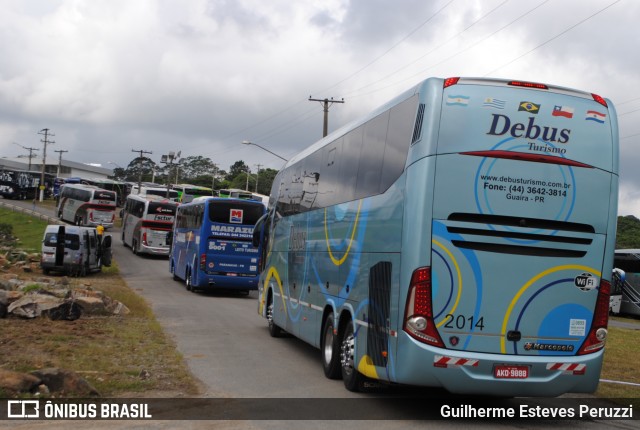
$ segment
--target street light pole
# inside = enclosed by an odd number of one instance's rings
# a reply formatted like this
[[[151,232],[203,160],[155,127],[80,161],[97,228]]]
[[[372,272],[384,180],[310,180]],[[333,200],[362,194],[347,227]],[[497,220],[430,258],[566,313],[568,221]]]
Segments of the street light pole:
[[[246,140],[240,142],[245,145],[251,145],[256,146],[265,151],[287,162],[288,160],[281,156],[257,144]]]

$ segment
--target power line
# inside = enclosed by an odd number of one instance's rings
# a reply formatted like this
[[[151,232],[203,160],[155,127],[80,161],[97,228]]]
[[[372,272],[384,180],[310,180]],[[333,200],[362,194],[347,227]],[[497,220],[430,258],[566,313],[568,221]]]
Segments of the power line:
[[[23,148],[24,149],[29,151],[29,155],[28,156],[29,160],[28,165],[28,171],[31,171],[32,164],[31,160],[36,156],[32,154],[34,151],[38,151],[40,149],[36,148],[26,147],[15,142],[12,142],[15,144]]]
[[[379,79],[355,90],[353,90],[351,94],[355,93],[385,80],[393,76],[431,54],[443,47],[447,44],[461,35],[496,11],[511,0],[504,0],[504,1],[473,22],[461,31],[451,37],[421,56]]]
[[[310,96],[308,100],[313,101],[321,102],[323,105],[324,118],[323,125],[323,137],[326,137],[328,133],[328,110],[330,106],[334,103],[344,103],[344,99],[340,100],[335,100],[332,98],[329,100],[328,98],[320,99],[315,99]]]
[[[526,56],[532,52],[549,43],[557,39],[573,29],[608,9],[621,1],[622,0],[617,0],[595,13],[582,20],[568,28],[551,38],[541,44],[538,45],[532,49],[497,68],[485,75],[485,76],[490,75],[499,70],[513,63]]]

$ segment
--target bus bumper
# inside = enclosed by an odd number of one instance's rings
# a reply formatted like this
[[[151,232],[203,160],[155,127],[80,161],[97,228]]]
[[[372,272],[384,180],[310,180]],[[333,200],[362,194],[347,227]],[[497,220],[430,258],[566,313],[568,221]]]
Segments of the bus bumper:
[[[254,290],[258,290],[259,276],[235,276],[213,275],[206,275],[205,279],[199,279],[197,283],[193,284],[198,288],[204,290],[211,290],[224,289],[244,291]]]
[[[553,397],[568,393],[592,393],[597,389],[602,365],[604,349],[592,354],[580,356],[560,356],[542,355],[536,356],[475,353],[433,348],[419,344],[411,339],[404,340],[414,344],[397,358],[395,368],[396,382],[402,384],[443,387],[451,393],[485,395],[489,393],[496,396],[520,396]],[[496,377],[496,367],[527,369],[527,378]]]
[[[144,245],[140,245],[140,252],[143,253],[153,255],[165,256],[169,256],[170,252],[170,248],[168,247],[155,247],[149,246],[142,244]]]

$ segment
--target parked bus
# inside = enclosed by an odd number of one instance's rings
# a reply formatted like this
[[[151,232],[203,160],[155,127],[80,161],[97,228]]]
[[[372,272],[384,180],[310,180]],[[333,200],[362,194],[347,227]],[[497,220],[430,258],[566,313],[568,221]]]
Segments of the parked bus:
[[[102,189],[94,186],[81,184],[64,184],[61,189],[57,209],[57,216],[61,219],[79,226],[96,226],[101,224],[106,228],[112,227],[115,219],[115,213],[117,197],[116,193],[112,191]]]
[[[236,198],[249,200],[253,200],[263,202],[264,205],[267,206],[269,198],[269,196],[238,189],[232,189],[219,189],[218,193],[220,197],[229,198]]]
[[[636,317],[640,316],[640,249],[619,249],[615,251],[614,263],[615,271],[621,276],[617,276],[617,281],[612,287],[610,312],[614,314],[621,314],[630,315]]]
[[[125,182],[118,181],[105,178],[90,178],[88,179],[83,179],[82,182],[83,183],[96,186],[100,188],[116,192],[118,197],[117,202],[118,208],[123,206],[127,196],[131,193],[131,185]]]
[[[122,213],[122,230],[121,237],[124,245],[130,247],[135,254],[169,255],[170,249],[169,234],[172,230],[178,203],[159,196],[152,195],[140,196],[131,194],[127,198]]]
[[[42,176],[40,172],[1,168],[0,171],[0,196],[6,199],[12,199],[19,200],[32,199],[37,198]],[[51,196],[53,189],[55,176],[45,173],[44,192],[45,197]]]
[[[139,188],[137,184],[133,184],[131,188],[131,194],[136,195],[142,196],[153,195],[168,198],[175,201],[179,201],[179,194],[176,190],[161,186],[156,185],[158,184],[143,185]]]
[[[219,197],[226,198],[232,198],[245,199],[249,200],[252,199],[252,193],[248,191],[237,189],[222,189],[218,190]]]
[[[259,248],[252,245],[252,233],[254,225],[264,215],[265,206],[258,202],[226,198],[205,198],[201,197],[178,207],[173,235],[172,249],[170,257],[170,270],[175,279],[185,280],[187,290],[233,289],[246,292],[257,289],[258,277]]]
[[[213,192],[212,188],[194,185],[186,184],[177,184],[172,186],[173,190],[177,191],[178,195],[178,202],[185,203],[199,197],[213,197]]]
[[[258,222],[253,238],[268,248],[259,286],[259,313],[266,318],[272,337],[283,329],[319,348],[326,377],[342,379],[347,389],[357,391],[368,378],[382,382],[441,387],[456,393],[508,396],[555,396],[567,392],[593,392],[598,384],[607,332],[609,295],[614,250],[618,188],[618,137],[616,113],[610,101],[589,93],[533,83],[487,79],[441,79],[429,78],[369,115],[329,135],[290,160],[278,174],[271,190],[269,217]]]

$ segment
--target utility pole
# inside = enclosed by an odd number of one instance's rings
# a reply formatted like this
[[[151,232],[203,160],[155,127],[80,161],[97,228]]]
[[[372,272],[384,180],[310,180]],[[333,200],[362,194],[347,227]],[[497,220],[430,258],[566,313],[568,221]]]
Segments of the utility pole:
[[[338,100],[334,100],[333,98],[329,99],[325,98],[326,99],[314,99],[310,96],[308,101],[314,101],[321,102],[323,105],[324,116],[323,131],[323,137],[326,137],[328,133],[328,112],[329,106],[335,103],[344,103],[344,99]]]
[[[33,156],[33,151],[37,151],[40,149],[36,148],[26,147],[15,142],[12,142],[15,144],[23,148],[24,149],[29,151],[29,154],[28,171],[31,171],[32,164],[31,160],[36,156],[34,154]]]
[[[256,181],[255,192],[258,193],[258,181],[260,170],[260,169],[262,166],[261,164],[257,164],[254,166],[257,166]]]
[[[68,152],[68,150],[55,150],[54,152],[60,153],[59,154],[59,159],[57,173],[57,177],[60,177],[61,171],[62,154]]]
[[[139,150],[132,149],[132,152],[140,153],[139,158],[139,167],[138,194],[142,193],[141,192],[142,172],[142,162],[143,154],[152,154],[152,152],[151,151]]]
[[[50,129],[46,128],[41,130],[38,134],[44,135],[44,139],[40,141],[44,143],[43,152],[43,158],[41,172],[41,177],[39,191],[40,189],[39,200],[41,203],[44,198],[45,169],[46,165],[46,152],[47,144],[53,144],[56,142],[48,140],[49,136],[56,136],[48,133]]]

